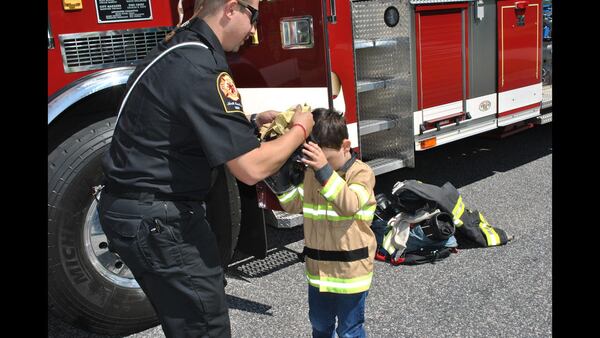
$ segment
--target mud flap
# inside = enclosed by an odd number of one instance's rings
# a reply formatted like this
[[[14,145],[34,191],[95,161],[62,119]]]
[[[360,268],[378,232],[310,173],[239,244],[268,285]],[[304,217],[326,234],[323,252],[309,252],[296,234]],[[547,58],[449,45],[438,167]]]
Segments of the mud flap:
[[[238,249],[243,252],[260,259],[265,258],[267,253],[267,242],[265,216],[265,210],[258,206],[257,192],[255,186],[250,186],[238,181],[241,203],[242,215],[241,226],[238,243]]]
[[[241,214],[240,199],[235,177],[227,170],[225,166],[220,166],[214,169],[216,175],[213,179],[212,187],[206,199],[206,217],[211,227],[217,238],[221,261],[221,266],[226,267],[233,255],[237,243],[240,226]]]

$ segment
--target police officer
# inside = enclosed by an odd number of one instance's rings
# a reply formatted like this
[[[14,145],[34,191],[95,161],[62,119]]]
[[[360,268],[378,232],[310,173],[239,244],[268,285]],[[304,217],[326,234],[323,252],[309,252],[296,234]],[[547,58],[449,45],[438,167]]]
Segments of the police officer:
[[[167,337],[230,337],[230,325],[219,255],[215,237],[205,218],[204,201],[211,183],[211,171],[224,164],[236,178],[250,186],[276,172],[297,147],[304,142],[314,123],[311,113],[297,109],[292,121],[294,125],[286,134],[274,140],[260,144],[254,133],[256,127],[273,120],[277,112],[269,111],[258,114],[254,126],[244,114],[241,97],[236,88],[225,58],[225,51],[236,52],[255,31],[259,0],[205,0],[201,9],[169,39],[160,43],[136,69],[129,78],[111,144],[103,163],[106,181],[98,209],[101,224],[109,242],[109,248],[120,256],[152,303]]]

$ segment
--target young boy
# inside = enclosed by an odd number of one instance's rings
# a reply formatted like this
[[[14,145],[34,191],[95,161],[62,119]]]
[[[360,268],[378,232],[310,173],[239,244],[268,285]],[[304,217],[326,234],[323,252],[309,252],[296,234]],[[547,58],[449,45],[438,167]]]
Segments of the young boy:
[[[310,142],[303,145],[304,161],[310,168],[306,170],[303,183],[293,190],[277,197],[285,211],[292,213],[304,212],[304,224],[306,273],[309,285],[308,297],[309,303],[309,314],[313,337],[333,337],[335,329],[339,337],[365,337],[364,320],[365,301],[373,274],[373,264],[376,247],[376,238],[370,227],[376,206],[373,190],[375,183],[374,173],[369,166],[357,159],[355,154],[351,152],[350,142],[344,117],[338,113],[323,109],[319,109],[312,113],[315,121],[311,136],[316,143]],[[336,330],[336,317],[339,322]]]

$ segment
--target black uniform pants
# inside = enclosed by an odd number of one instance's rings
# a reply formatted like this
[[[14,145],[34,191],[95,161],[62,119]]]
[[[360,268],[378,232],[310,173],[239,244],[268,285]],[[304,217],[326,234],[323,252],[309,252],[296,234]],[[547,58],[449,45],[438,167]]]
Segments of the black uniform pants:
[[[101,224],[109,242],[109,249],[117,253],[123,261],[131,270],[136,280],[150,300],[159,318],[166,337],[231,337],[230,324],[223,280],[223,272],[220,261],[216,238],[205,218],[205,210],[201,202],[160,201],[149,198],[142,198],[138,200],[118,198],[106,193],[102,193],[98,209]]]

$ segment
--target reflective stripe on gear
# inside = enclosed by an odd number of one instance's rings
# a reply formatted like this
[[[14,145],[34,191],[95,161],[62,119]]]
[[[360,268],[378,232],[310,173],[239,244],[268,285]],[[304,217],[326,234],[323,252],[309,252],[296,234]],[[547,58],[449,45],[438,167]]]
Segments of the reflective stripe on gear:
[[[341,177],[334,171],[324,187],[322,188],[321,193],[329,202],[334,201],[337,196],[342,189],[345,183],[344,179]]]
[[[359,184],[351,184],[350,186],[349,184],[349,189],[356,193],[358,197],[359,201],[359,205],[362,207],[363,206],[368,202],[370,195],[367,190],[363,185]]]
[[[390,255],[394,253],[396,250],[394,246],[391,242],[393,242],[391,240],[394,232],[390,230],[391,231],[388,231],[386,235],[385,235],[381,245],[382,248],[387,251]]]
[[[303,184],[300,184],[299,186],[295,188],[291,191],[287,193],[282,195],[278,195],[277,197],[280,203],[288,203],[296,198],[297,197],[299,193],[301,199],[303,199],[304,192],[303,189]]]
[[[295,198],[298,194],[298,188],[295,188],[291,191],[282,195],[278,195],[277,197],[280,203],[287,203],[295,199]]]
[[[459,197],[452,211],[452,213],[454,217],[454,222],[456,227],[459,227],[463,225],[463,221],[459,218],[461,218],[463,214],[465,209],[465,205],[462,200],[462,196],[459,196]]]
[[[479,227],[482,231],[486,239],[488,246],[493,246],[502,244],[499,236],[492,226],[487,222],[481,213],[479,213],[480,220]]]
[[[307,270],[306,273],[307,279],[310,285],[318,288],[322,292],[329,292],[341,294],[351,294],[365,291],[369,289],[372,279],[373,273],[371,272],[367,275],[349,279],[313,276]]]
[[[376,207],[376,205],[370,205],[365,206],[358,211],[354,216],[340,216],[334,209],[333,205],[316,205],[305,203],[303,206],[304,217],[314,220],[318,220],[341,221],[357,219],[357,220],[370,221],[373,219]]]
[[[370,206],[364,206],[355,214],[354,218],[358,220],[367,221],[372,221],[374,217],[374,214],[376,209],[376,205],[372,205]]]

